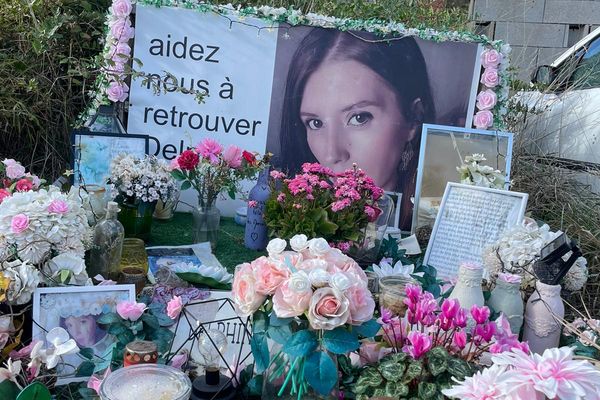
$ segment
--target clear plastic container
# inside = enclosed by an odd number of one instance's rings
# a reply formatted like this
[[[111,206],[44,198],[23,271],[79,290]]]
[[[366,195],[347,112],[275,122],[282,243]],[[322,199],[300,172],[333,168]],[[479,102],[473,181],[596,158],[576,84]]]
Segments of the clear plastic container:
[[[124,400],[141,399],[164,400],[187,400],[190,398],[192,385],[190,380],[184,373],[177,369],[169,366],[158,364],[141,364],[122,368],[110,374],[102,383],[100,387],[100,398],[103,400]]]

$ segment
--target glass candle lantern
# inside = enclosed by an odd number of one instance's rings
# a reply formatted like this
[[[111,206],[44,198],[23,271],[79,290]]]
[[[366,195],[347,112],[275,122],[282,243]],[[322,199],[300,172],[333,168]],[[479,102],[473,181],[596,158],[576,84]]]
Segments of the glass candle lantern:
[[[395,315],[404,316],[407,308],[403,301],[406,297],[405,289],[408,284],[418,285],[418,282],[411,278],[403,276],[388,276],[379,279],[379,303],[381,307],[390,310]]]
[[[159,364],[139,364],[119,369],[113,372],[105,378],[100,387],[100,396],[101,400],[121,400],[142,399],[165,400],[186,400],[190,398],[191,390],[191,383],[189,378],[181,371],[170,366]]]
[[[122,252],[120,278],[119,276],[118,283],[135,284],[136,288],[136,293],[139,294],[145,286],[148,269],[148,260],[144,241],[136,238],[125,238],[123,242]]]

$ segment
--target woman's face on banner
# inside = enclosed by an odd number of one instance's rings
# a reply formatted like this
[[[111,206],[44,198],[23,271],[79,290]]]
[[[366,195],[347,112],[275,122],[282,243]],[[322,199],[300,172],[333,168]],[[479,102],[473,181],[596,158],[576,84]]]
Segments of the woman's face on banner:
[[[300,111],[300,117],[306,129],[308,145],[316,158],[320,163],[338,172],[348,169],[355,163],[374,179],[375,183],[387,190],[395,190],[398,184],[398,167],[406,142],[414,137],[414,130],[404,117],[396,95],[388,83],[372,70],[359,62],[351,60],[344,61],[330,60],[324,62],[308,79],[304,90]]]
[[[69,317],[65,319],[65,327],[70,335],[77,343],[81,347],[90,347],[94,345],[96,341],[95,333],[96,331],[96,322],[93,316],[89,315],[76,317]]]

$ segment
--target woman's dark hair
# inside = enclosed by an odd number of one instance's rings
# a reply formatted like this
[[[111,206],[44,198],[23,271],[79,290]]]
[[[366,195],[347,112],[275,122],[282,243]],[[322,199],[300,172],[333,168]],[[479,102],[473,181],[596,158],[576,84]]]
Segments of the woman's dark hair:
[[[419,124],[435,121],[435,111],[425,61],[418,45],[413,37],[396,38],[393,40],[372,42],[382,39],[368,32],[346,32],[330,29],[314,28],[302,41],[294,54],[288,74],[282,114],[281,137],[281,166],[291,172],[299,171],[302,162],[317,162],[308,145],[305,127],[300,117],[300,108],[303,94],[307,81],[325,60],[354,60],[368,67],[380,76],[396,93],[398,102],[407,121]],[[410,198],[414,193],[414,183],[416,176],[403,176],[398,185],[398,190],[404,193],[403,198],[409,202]],[[412,143],[414,155],[404,169],[412,175],[416,170],[421,132],[419,128]],[[415,114],[412,104],[417,99],[421,99],[422,113]]]

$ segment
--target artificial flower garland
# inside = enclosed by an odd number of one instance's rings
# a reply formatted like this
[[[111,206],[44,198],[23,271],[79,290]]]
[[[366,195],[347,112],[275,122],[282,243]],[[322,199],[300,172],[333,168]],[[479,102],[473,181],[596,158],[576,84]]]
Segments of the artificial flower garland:
[[[481,92],[477,96],[477,111],[473,119],[473,125],[479,129],[502,129],[505,125],[503,118],[507,111],[509,74],[508,70],[509,62],[510,46],[499,40],[490,40],[485,36],[467,32],[448,31],[442,32],[427,28],[406,28],[403,23],[385,21],[376,19],[362,20],[325,16],[313,13],[303,14],[298,10],[266,6],[254,7],[235,7],[231,4],[223,6],[188,0],[137,0],[137,4],[158,7],[177,7],[195,10],[202,13],[213,12],[227,17],[233,20],[243,20],[247,17],[258,18],[273,24],[286,23],[295,26],[301,25],[342,30],[362,30],[384,36],[392,34],[417,37],[435,42],[456,41],[481,43],[485,48],[482,54]],[[108,28],[103,57],[107,61],[100,71],[91,94],[92,100],[90,105],[80,116],[78,123],[82,123],[95,113],[99,106],[108,102],[125,102],[129,94],[129,88],[125,82],[125,66],[131,59],[131,49],[127,42],[134,37],[134,29],[131,24],[130,16],[135,0],[113,0],[106,22]]]

